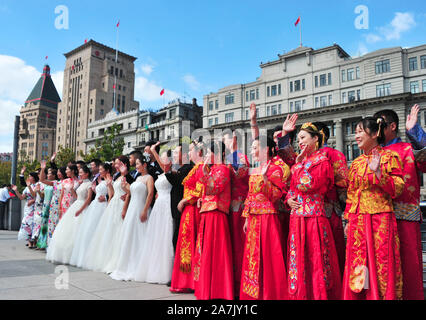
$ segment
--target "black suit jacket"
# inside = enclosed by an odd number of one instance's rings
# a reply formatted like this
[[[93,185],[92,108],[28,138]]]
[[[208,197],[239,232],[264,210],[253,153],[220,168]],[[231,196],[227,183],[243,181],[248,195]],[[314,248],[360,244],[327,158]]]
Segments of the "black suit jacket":
[[[183,198],[184,188],[182,182],[192,169],[194,165],[192,162],[190,164],[186,164],[179,168],[176,172],[174,171],[168,173],[167,172],[165,176],[172,186],[171,195],[171,205],[172,217],[175,219],[180,219],[181,214],[178,210],[177,207],[179,203]]]

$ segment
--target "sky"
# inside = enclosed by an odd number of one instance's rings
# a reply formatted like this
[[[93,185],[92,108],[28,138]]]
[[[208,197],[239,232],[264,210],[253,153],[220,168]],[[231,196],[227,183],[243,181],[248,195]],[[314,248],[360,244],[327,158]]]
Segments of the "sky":
[[[14,119],[40,76],[45,62],[50,65],[53,80],[60,96],[62,96],[63,71],[65,64],[64,54],[83,44],[85,39],[92,39],[113,48],[116,46],[117,22],[119,21],[118,49],[135,57],[135,100],[139,101],[141,109],[159,109],[165,103],[178,97],[189,102],[194,96],[202,106],[203,96],[229,85],[255,81],[260,75],[260,63],[278,59],[277,55],[299,47],[301,26],[303,45],[317,49],[337,43],[352,56],[356,57],[378,49],[397,46],[412,47],[426,43],[426,2],[420,0],[404,1],[342,0],[338,1],[236,0],[131,1],[127,0],[114,1],[48,0],[0,0],[0,109],[3,120],[0,129],[0,152],[12,152]],[[302,21],[296,28],[294,24],[300,15]],[[159,92],[165,88],[164,101]]]

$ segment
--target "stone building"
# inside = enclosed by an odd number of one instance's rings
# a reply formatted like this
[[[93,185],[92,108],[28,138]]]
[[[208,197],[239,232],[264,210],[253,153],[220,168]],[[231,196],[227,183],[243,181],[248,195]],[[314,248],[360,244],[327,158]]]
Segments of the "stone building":
[[[19,160],[29,159],[30,161],[37,160],[48,159],[55,149],[55,138],[57,115],[57,107],[61,100],[50,75],[50,67],[45,65],[41,76],[20,110],[19,145],[18,144]]]
[[[79,158],[80,151],[85,152],[86,148],[85,142],[88,126],[93,122],[103,118],[114,108],[120,113],[125,113],[131,110],[139,110],[139,103],[134,100],[134,87],[135,81],[134,62],[137,58],[119,51],[117,62],[115,50],[95,41],[91,40],[86,43],[65,54],[66,60],[64,73],[63,92],[63,100],[58,107],[57,136],[57,149],[59,145],[72,148]]]
[[[282,124],[288,113],[299,113],[298,126],[307,121],[322,121],[328,123],[331,134],[329,144],[345,154],[349,163],[359,155],[360,151],[355,141],[355,129],[357,121],[365,116],[372,115],[377,111],[387,108],[393,109],[400,118],[399,130],[404,141],[406,116],[414,104],[420,104],[419,122],[425,129],[426,125],[426,45],[409,48],[396,47],[383,49],[366,54],[352,59],[339,45],[335,44],[328,47],[317,49],[301,47],[287,53],[279,54],[277,60],[260,64],[261,74],[256,81],[245,84],[231,85],[204,96],[203,128],[207,128],[213,133],[214,129],[242,129],[246,132],[242,140],[242,150],[249,154],[251,142],[249,112],[249,105],[254,102],[257,108],[258,122],[261,129],[272,130],[276,126]]]

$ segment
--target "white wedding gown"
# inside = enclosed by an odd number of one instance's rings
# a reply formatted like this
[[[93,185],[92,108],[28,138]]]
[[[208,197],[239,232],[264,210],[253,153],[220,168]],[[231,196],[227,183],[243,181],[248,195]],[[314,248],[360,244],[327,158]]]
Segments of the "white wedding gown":
[[[147,230],[142,252],[139,259],[135,276],[135,281],[164,284],[168,283],[171,279],[174,260],[174,250],[172,241],[173,235],[173,221],[171,213],[171,199],[170,194],[172,186],[168,181],[165,174],[161,174],[155,183],[158,195],[148,221]]]
[[[77,199],[68,209],[63,215],[57,226],[47,249],[46,260],[67,264],[69,263],[72,254],[78,228],[87,209],[87,208],[78,216],[76,218],[75,214],[83,205],[87,198],[89,189],[91,188],[91,182],[87,179],[76,189]]]
[[[89,247],[94,235],[94,232],[100,220],[102,215],[107,207],[108,203],[106,197],[108,193],[108,189],[105,181],[101,181],[96,187],[95,191],[97,195],[85,212],[76,235],[76,239],[74,247],[70,261],[70,265],[73,265],[78,267],[82,267],[84,262],[85,255]],[[99,200],[101,196],[105,196],[105,201],[101,202]]]
[[[95,271],[104,271],[112,256],[117,242],[120,237],[122,225],[123,225],[122,210],[124,206],[124,202],[121,198],[125,193],[121,186],[121,181],[122,177],[119,177],[113,184],[114,194],[100,220],[84,258],[83,264],[83,268]]]
[[[135,179],[137,180],[130,185],[131,198],[123,224],[122,232],[122,236],[117,265],[115,269],[110,275],[112,279],[119,280],[134,280],[136,271],[143,246],[147,229],[148,220],[142,223],[140,219],[141,214],[147,199],[147,187],[142,176]],[[150,208],[147,215],[150,216]]]

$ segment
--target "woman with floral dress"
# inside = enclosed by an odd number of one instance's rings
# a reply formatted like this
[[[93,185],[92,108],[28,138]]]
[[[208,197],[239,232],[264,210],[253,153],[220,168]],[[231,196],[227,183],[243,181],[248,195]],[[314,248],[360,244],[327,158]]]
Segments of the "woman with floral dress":
[[[69,179],[65,179],[62,183],[62,186],[60,198],[60,206],[59,221],[62,217],[77,198],[75,191],[79,186],[78,179],[78,171],[77,166],[72,164],[72,165],[67,166],[66,171],[66,175]]]
[[[52,238],[55,229],[59,221],[60,209],[60,199],[62,187],[62,183],[66,176],[66,167],[62,167],[57,170],[57,175],[58,179],[51,181],[45,181],[46,184],[52,183],[53,191],[52,198],[50,204],[50,210],[48,224],[48,231],[47,246]]]
[[[18,190],[16,186],[13,186],[13,189],[20,200],[26,200],[24,211],[24,215],[18,235],[18,240],[27,240],[27,246],[31,249],[35,248],[34,244],[31,240],[32,233],[33,227],[34,205],[35,201],[35,193],[34,191],[35,185],[38,181],[38,177],[37,173],[31,172],[26,182],[27,186],[21,194]]]

